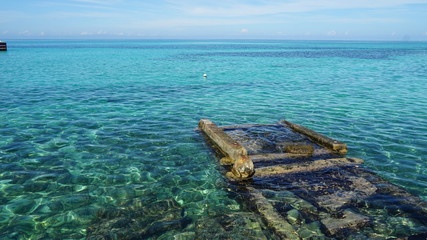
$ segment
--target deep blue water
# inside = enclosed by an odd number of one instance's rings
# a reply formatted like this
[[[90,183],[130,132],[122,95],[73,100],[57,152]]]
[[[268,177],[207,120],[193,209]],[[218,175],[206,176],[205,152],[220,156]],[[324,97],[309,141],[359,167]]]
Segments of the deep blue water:
[[[177,234],[182,237],[194,230],[197,219],[209,217],[212,211],[227,214],[246,211],[228,191],[226,182],[218,170],[217,161],[195,129],[200,118],[208,118],[219,125],[231,125],[249,123],[274,123],[281,118],[310,128],[346,143],[349,147],[348,156],[363,158],[367,167],[387,179],[427,201],[427,60],[427,42],[339,42],[317,41],[187,41],[180,40],[110,41],[11,40],[7,43],[9,51],[0,53],[0,238],[5,239],[26,239],[85,238],[87,229],[101,209],[119,207],[136,199],[144,199],[151,202],[172,199],[182,207],[193,222],[184,229],[153,236],[153,238],[166,239]]]

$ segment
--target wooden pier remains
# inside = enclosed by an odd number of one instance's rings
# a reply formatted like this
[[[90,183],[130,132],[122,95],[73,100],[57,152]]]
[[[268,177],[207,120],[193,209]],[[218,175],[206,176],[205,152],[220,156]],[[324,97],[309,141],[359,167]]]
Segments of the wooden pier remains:
[[[219,127],[207,118],[199,121],[199,129],[220,160],[225,176],[229,179],[230,187],[241,196],[242,204],[257,214],[277,239],[427,239],[427,203],[421,199],[382,178],[364,167],[362,159],[347,157],[347,146],[343,143],[297,124],[282,120],[275,124],[262,124],[227,126]]]
[[[0,41],[0,51],[7,51],[7,43],[2,41]]]

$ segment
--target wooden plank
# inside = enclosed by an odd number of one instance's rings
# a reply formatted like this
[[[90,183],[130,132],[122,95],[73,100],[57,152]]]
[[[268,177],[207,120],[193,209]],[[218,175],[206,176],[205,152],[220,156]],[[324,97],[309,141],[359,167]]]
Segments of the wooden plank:
[[[291,129],[308,137],[313,141],[332,150],[333,151],[342,155],[345,155],[347,152],[347,146],[346,144],[336,140],[323,135],[317,132],[297,124],[294,124],[285,120],[280,120],[279,123],[286,127],[286,126],[291,128]]]
[[[320,160],[312,161],[308,161],[301,163],[285,164],[266,167],[258,168],[256,170],[254,177],[258,177],[260,178],[264,177],[268,177],[280,174],[286,174],[302,172],[308,172],[317,171],[321,170],[325,168],[339,166],[357,165],[363,163],[363,159],[353,158],[336,158],[332,159]]]
[[[314,149],[313,153],[310,155],[311,154],[299,153],[271,153],[255,154],[249,155],[250,159],[255,163],[256,162],[262,162],[269,161],[286,159],[297,158],[308,158],[313,157],[328,156],[332,153],[329,149],[325,148],[321,148],[317,149]]]
[[[249,178],[253,175],[255,171],[253,163],[247,155],[247,151],[244,147],[234,140],[221,129],[211,121],[207,119],[202,119],[199,123],[199,127],[206,135],[210,140],[216,144],[226,157],[230,158],[232,162],[234,161],[232,168],[232,173],[234,176],[228,175],[233,178],[242,180]]]
[[[310,145],[289,145],[285,147],[285,151],[288,153],[293,154],[306,155],[310,156],[312,155],[314,151],[314,147]]]
[[[255,189],[251,187],[247,187],[249,197],[246,200],[250,202],[256,209],[256,210],[261,216],[266,223],[267,226],[273,230],[280,239],[300,239],[296,231],[292,225],[281,215],[277,211],[274,207],[263,195],[260,191]]]
[[[247,128],[258,127],[273,127],[278,125],[276,124],[244,124],[242,125],[235,125],[223,126],[219,127],[224,130],[237,129]]]
[[[249,156],[253,162],[259,162],[277,160],[284,159],[302,157],[306,157],[311,156],[313,155],[302,154],[284,153],[269,153],[265,154],[259,154],[249,155]]]
[[[330,217],[321,220],[322,224],[323,224],[330,235],[334,235],[338,233],[347,229],[352,229],[350,230],[356,231],[367,224],[369,222],[369,218],[361,214],[355,213],[352,211],[348,209],[347,209],[342,212],[342,216],[339,219]]]
[[[235,161],[242,155],[247,155],[247,151],[244,147],[234,140],[228,135],[220,128],[208,119],[202,119],[199,123],[199,127],[220,149],[225,155],[229,157]]]
[[[273,153],[271,154],[260,154],[250,155],[250,159],[251,158],[253,162],[269,161],[273,160],[284,159],[292,157],[294,157],[294,154],[284,153]]]
[[[282,120],[277,124],[272,125],[260,124],[242,125],[218,127],[210,121],[206,119],[200,121],[199,126],[212,142],[212,146],[217,144],[225,156],[220,162],[226,165],[232,165],[232,171],[226,173],[226,177],[242,179],[239,170],[237,162],[246,163],[251,162],[273,161],[267,164],[259,164],[272,166],[257,168],[253,180],[240,184],[236,184],[247,206],[258,213],[269,228],[273,231],[276,238],[283,239],[301,239],[307,236],[307,230],[312,231],[308,224],[300,224],[292,213],[296,212],[305,219],[315,220],[318,232],[311,232],[309,237],[315,236],[320,238],[324,238],[323,232],[334,238],[345,238],[349,232],[355,232],[359,231],[370,222],[370,216],[362,215],[363,211],[359,211],[359,201],[363,202],[362,210],[366,208],[383,208],[393,214],[398,209],[402,217],[413,219],[418,223],[427,225],[427,206],[424,201],[381,179],[361,166],[364,160],[356,158],[336,157],[337,154],[345,155],[347,151],[347,145],[305,127]],[[289,142],[275,142],[276,150],[272,152],[264,151],[259,154],[247,155],[247,149],[236,141],[226,132],[230,130],[244,131],[263,126],[268,127],[276,126],[279,134],[284,130],[284,134],[290,133]],[[292,205],[292,209],[288,211],[286,205],[282,208],[276,204],[293,202],[281,195],[288,190],[318,207],[313,206],[314,210],[304,211]],[[249,141],[257,141],[258,136],[248,134]],[[295,136],[302,137],[305,141],[291,141]],[[266,196],[272,192],[277,193],[270,201]],[[380,201],[373,200],[376,196],[382,197]],[[298,158],[289,161],[288,158]],[[307,214],[306,219],[302,213]],[[272,130],[266,128],[266,132]]]

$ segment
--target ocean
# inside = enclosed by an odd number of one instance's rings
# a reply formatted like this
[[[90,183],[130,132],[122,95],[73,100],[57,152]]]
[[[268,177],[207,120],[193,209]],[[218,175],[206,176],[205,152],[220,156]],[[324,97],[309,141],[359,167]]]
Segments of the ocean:
[[[346,143],[349,148],[348,156],[365,159],[365,167],[427,202],[427,60],[427,42],[295,41],[262,40],[9,40],[7,52],[0,52],[0,239],[84,239],[92,229],[109,228],[106,219],[132,212],[137,206],[141,213],[137,222],[125,222],[123,226],[150,227],[144,236],[149,239],[202,239],[201,226],[207,226],[215,234],[218,216],[248,215],[250,220],[257,221],[232,190],[221,173],[217,159],[196,129],[199,119],[208,118],[218,125],[231,125],[253,123],[273,123],[283,119],[299,124]],[[236,235],[245,230],[233,228]]]

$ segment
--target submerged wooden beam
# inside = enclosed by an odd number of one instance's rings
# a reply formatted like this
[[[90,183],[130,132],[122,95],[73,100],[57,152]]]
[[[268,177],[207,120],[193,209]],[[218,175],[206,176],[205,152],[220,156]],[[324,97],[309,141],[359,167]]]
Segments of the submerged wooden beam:
[[[250,155],[251,160],[254,162],[268,161],[282,159],[290,158],[295,157],[301,157],[301,155],[299,154],[281,153],[269,153],[267,154],[260,154]],[[305,156],[307,155],[302,155]]]
[[[292,225],[279,213],[277,211],[274,207],[263,195],[260,191],[255,189],[256,188],[248,187],[247,188],[249,196],[247,200],[255,207],[257,212],[261,215],[267,226],[272,229],[276,234],[278,236],[282,239],[300,239],[296,231]]]
[[[249,155],[250,158],[254,163],[259,162],[266,162],[270,161],[287,159],[296,158],[307,158],[316,157],[321,158],[319,157],[323,155],[327,155],[331,154],[331,150],[324,148],[320,148],[318,149],[314,149],[313,153],[312,154],[308,153],[291,153],[287,152],[283,153],[271,153],[253,154]]]
[[[383,209],[388,215],[411,219],[411,223],[427,226],[427,206],[425,202],[392,184],[388,183],[359,165],[364,164],[362,159],[337,156],[347,154],[347,146],[343,143],[299,125],[282,120],[277,124],[272,125],[256,124],[219,127],[207,119],[202,119],[199,123],[199,128],[213,146],[218,148],[224,156],[220,161],[222,165],[231,165],[231,171],[226,174],[229,178],[244,179],[254,176],[253,180],[238,184],[234,184],[243,195],[241,199],[248,204],[249,208],[257,212],[277,239],[300,239],[325,238],[325,234],[333,238],[341,239],[358,236],[349,234],[357,232],[377,218],[367,215],[366,209]],[[296,202],[289,194],[296,196],[300,199]],[[308,202],[310,207],[304,206],[300,201]],[[253,161],[258,165],[255,173]],[[375,236],[368,233],[366,237]],[[374,230],[382,233],[382,230]],[[283,202],[283,206],[278,205]]]
[[[267,127],[276,126],[276,124],[243,124],[241,125],[235,125],[223,126],[219,127],[224,130],[237,129],[247,128],[258,127]]]
[[[346,229],[351,229],[355,230],[359,229],[365,225],[369,222],[369,218],[361,214],[355,213],[352,211],[348,209],[347,209],[342,212],[342,216],[338,219],[330,217],[321,220],[322,223],[325,227],[327,231],[330,235],[334,235],[341,231],[345,230]]]
[[[215,143],[226,157],[230,158],[233,163],[232,170],[232,175],[229,176],[236,179],[246,179],[251,177],[254,173],[254,167],[253,163],[248,156],[247,151],[244,147],[234,140],[228,135],[220,128],[208,119],[202,119],[199,123],[199,127],[211,141]]]
[[[274,175],[283,174],[287,174],[301,172],[310,172],[317,171],[321,170],[325,168],[339,166],[357,165],[363,163],[363,159],[353,158],[335,158],[333,159],[320,160],[312,161],[308,161],[300,163],[286,164],[271,166],[267,167],[257,168],[256,172],[254,177],[268,177]]]
[[[247,155],[247,151],[244,147],[234,140],[215,124],[207,119],[201,119],[199,123],[199,127],[214,143],[218,145],[221,151],[227,156],[234,160],[238,159],[242,155]]]
[[[297,124],[294,124],[285,120],[280,120],[279,123],[285,126],[287,126],[297,132],[307,136],[308,137],[313,141],[332,150],[333,151],[342,155],[345,155],[347,152],[347,146],[346,144],[328,137],[321,134],[317,132]]]
[[[249,155],[250,159],[254,162],[272,161],[274,160],[287,159],[292,158],[311,157],[312,155],[305,154],[287,153],[267,153],[265,154],[259,154]]]

